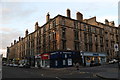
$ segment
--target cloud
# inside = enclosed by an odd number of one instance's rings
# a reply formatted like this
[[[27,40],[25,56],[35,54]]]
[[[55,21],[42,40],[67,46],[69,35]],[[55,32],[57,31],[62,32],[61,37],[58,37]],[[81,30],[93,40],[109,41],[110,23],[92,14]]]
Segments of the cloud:
[[[3,33],[0,33],[2,36],[1,40],[0,41],[2,41],[1,44],[2,42],[2,47],[0,48],[4,49],[8,46],[9,46],[11,42],[12,42],[16,39],[19,39],[17,38],[23,34],[16,28],[17,29],[11,28],[3,28],[1,32]]]
[[[16,21],[20,21],[22,19],[23,22],[25,20],[22,18],[30,18],[33,14],[34,13],[36,12],[36,9],[31,7],[31,8],[28,7],[32,6],[28,4],[30,3],[4,3],[2,6],[2,24],[8,24]]]
[[[0,49],[0,54],[3,54],[3,57],[6,57],[6,51],[8,50],[4,49]]]

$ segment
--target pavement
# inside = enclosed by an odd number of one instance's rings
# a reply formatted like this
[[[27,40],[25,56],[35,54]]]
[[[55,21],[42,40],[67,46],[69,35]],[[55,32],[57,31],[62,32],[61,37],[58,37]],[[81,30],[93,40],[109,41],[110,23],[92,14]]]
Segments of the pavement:
[[[97,76],[104,79],[115,80],[120,80],[120,77],[118,75],[120,74],[118,69],[112,68],[114,69],[109,69],[108,71],[108,69],[104,72],[100,72],[95,75]]]
[[[102,72],[100,72],[96,73],[96,75],[97,77],[107,80],[105,79],[110,80],[120,80],[120,76],[119,78],[120,73],[120,69],[117,67],[111,68],[107,67],[109,68],[104,68],[101,66],[98,67],[104,71]],[[52,68],[54,69],[50,68],[52,69],[46,68],[44,69],[55,70],[67,70],[65,69],[71,70],[75,70],[75,68],[73,67],[69,67],[71,68]],[[79,68],[85,68],[87,67],[82,67],[82,66]],[[105,66],[108,65],[110,64],[105,64]]]

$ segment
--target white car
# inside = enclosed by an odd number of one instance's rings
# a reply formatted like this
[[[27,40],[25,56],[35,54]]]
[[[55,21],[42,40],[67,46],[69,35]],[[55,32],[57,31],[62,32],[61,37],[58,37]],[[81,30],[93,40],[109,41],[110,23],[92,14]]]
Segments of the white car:
[[[13,67],[18,67],[18,64],[13,64]]]
[[[17,67],[22,68],[25,66],[22,64],[21,64]]]
[[[109,61],[109,64],[117,63],[119,61],[115,59],[111,59],[113,60]]]

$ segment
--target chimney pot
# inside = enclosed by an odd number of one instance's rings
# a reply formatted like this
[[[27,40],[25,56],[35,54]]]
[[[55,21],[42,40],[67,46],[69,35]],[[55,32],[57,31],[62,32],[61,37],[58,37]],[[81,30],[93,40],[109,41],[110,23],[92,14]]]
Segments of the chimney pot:
[[[39,28],[38,23],[37,21],[35,24],[35,30],[37,30]]]
[[[109,25],[109,21],[106,19],[105,20],[105,24],[108,25]]]
[[[46,16],[46,21],[47,23],[50,19],[49,11]]]
[[[67,9],[67,17],[70,18],[71,18],[71,13],[70,9]]]
[[[82,21],[83,19],[83,15],[79,12],[77,12],[76,15],[77,20]]]

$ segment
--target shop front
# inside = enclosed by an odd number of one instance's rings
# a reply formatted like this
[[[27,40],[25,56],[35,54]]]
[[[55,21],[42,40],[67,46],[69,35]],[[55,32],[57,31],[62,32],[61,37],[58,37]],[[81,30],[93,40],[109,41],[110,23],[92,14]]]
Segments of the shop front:
[[[97,53],[93,52],[83,52],[81,53],[84,66],[98,65],[100,65],[106,63],[106,55],[107,57],[106,53],[99,53],[95,52]]]
[[[41,55],[39,54],[35,56],[35,67],[41,67],[41,63],[40,65],[41,59]]]
[[[73,66],[74,63],[80,62],[80,54],[76,52],[70,51],[58,51],[56,52],[52,52],[50,55],[50,67],[54,68],[58,68],[69,67]]]
[[[42,54],[41,55],[41,62],[40,60],[41,67],[48,67],[49,69],[50,65],[50,54],[46,53]]]

